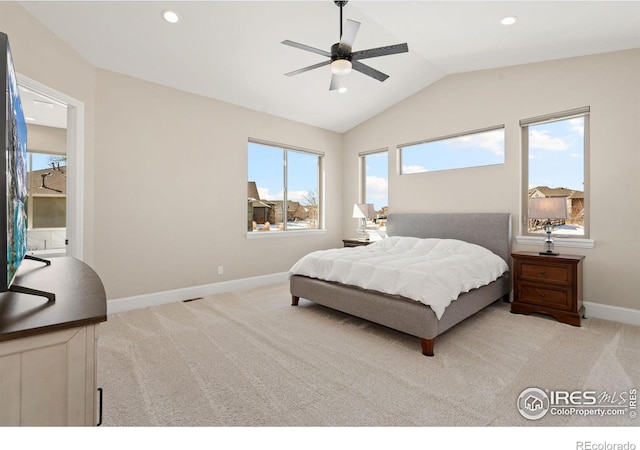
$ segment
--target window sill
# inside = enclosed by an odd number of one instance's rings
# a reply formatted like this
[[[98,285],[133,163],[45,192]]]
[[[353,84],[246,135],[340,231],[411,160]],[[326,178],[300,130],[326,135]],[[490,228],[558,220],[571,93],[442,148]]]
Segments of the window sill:
[[[595,244],[595,241],[591,239],[581,238],[573,238],[553,237],[554,245],[558,247],[577,248],[594,248]],[[544,246],[545,237],[527,236],[516,236],[516,243],[523,245],[527,245]]]
[[[247,232],[246,235],[247,239],[256,239],[275,238],[296,237],[312,235],[326,234],[326,230],[322,229],[310,229],[308,230],[300,230],[278,231],[277,230],[262,232]]]

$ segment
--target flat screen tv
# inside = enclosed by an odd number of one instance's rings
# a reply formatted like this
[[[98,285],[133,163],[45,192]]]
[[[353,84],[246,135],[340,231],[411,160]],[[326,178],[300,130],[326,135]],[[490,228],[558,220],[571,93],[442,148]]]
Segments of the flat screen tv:
[[[27,129],[9,44],[8,36],[0,31],[0,82],[3,88],[0,97],[0,104],[4,106],[0,113],[0,132],[3,136],[4,154],[0,159],[0,204],[4,198],[4,207],[0,207],[0,254],[4,256],[5,265],[0,264],[0,292],[11,291],[44,296],[51,301],[55,300],[55,294],[19,286],[13,283],[18,269],[25,258],[37,260],[49,265],[50,261],[28,255],[26,202],[27,196]]]

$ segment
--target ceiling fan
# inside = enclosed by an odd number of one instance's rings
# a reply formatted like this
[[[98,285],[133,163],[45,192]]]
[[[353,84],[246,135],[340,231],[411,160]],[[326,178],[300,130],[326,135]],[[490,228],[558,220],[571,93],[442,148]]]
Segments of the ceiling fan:
[[[343,25],[342,10],[349,0],[341,1],[333,0],[340,9],[340,42],[333,44],[330,52],[288,40],[282,41],[283,44],[328,57],[328,60],[284,74],[287,76],[291,76],[306,72],[323,66],[330,65],[332,75],[330,85],[330,90],[340,89],[340,76],[349,73],[352,69],[378,80],[384,82],[389,76],[359,61],[364,59],[400,53],[408,52],[408,47],[406,43],[386,46],[353,52],[352,47],[361,24],[347,18],[343,34]]]

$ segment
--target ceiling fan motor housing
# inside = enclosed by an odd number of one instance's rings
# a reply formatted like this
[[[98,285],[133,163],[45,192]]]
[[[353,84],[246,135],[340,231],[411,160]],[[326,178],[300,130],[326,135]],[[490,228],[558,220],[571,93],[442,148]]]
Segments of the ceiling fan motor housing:
[[[341,59],[343,59],[351,61],[351,52],[345,53],[340,50],[340,43],[336,43],[332,45],[331,50],[331,60],[333,61]]]

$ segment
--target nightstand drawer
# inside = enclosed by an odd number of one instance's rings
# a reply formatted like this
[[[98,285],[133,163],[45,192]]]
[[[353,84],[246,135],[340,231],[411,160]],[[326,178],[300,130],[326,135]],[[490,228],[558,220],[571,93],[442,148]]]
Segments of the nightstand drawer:
[[[511,312],[521,314],[541,313],[550,315],[562,322],[579,327],[584,310],[582,295],[582,269],[584,256],[574,255],[559,255],[555,256],[541,255],[531,252],[512,252],[514,283],[513,289],[514,297],[511,306]]]
[[[522,263],[521,270],[521,276],[522,280],[540,281],[557,283],[565,285],[570,285],[571,281],[571,266],[564,265],[562,266],[540,265],[536,264]]]
[[[519,299],[521,302],[538,305],[546,306],[550,306],[556,309],[564,309],[569,310],[571,306],[571,296],[569,291],[558,289],[558,290],[539,287],[526,285],[521,285],[519,289]]]

